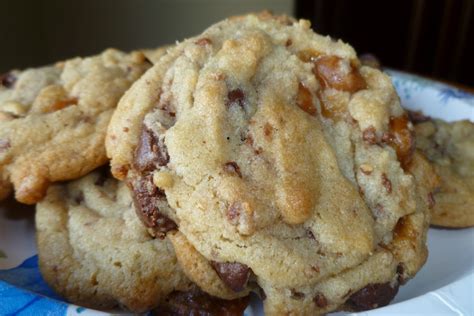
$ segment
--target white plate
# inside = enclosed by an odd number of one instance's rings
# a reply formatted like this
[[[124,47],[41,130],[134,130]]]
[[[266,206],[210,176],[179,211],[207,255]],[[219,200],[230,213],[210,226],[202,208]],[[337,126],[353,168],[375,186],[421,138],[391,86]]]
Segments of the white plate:
[[[474,315],[474,228],[454,230],[430,229],[428,236],[429,256],[427,263],[413,280],[401,288],[393,303],[386,307],[352,315]],[[67,304],[44,283],[38,271],[34,235],[33,208],[22,206],[12,202],[0,204],[0,315],[14,314],[29,315],[42,315],[48,313],[54,315],[104,315],[108,314]],[[463,119],[474,121],[474,95],[466,93],[441,83],[397,71],[388,70],[399,93],[404,106],[414,110],[421,110],[426,114],[451,121]],[[261,304],[256,301],[244,313],[249,316],[262,314]],[[342,312],[336,315],[347,315]]]

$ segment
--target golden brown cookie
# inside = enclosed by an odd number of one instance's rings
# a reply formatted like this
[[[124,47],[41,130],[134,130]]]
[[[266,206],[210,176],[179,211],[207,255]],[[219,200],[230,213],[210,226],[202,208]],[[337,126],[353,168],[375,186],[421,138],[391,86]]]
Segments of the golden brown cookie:
[[[263,14],[251,15],[221,21],[204,32],[173,47],[123,97],[109,125],[106,143],[114,175],[129,182],[138,212],[143,222],[159,237],[177,229],[186,240],[180,245],[174,240],[177,254],[185,247],[196,250],[208,261],[227,288],[237,294],[251,290],[265,293],[265,313],[271,315],[291,314],[314,315],[342,309],[365,310],[388,304],[397,292],[398,286],[415,275],[426,260],[426,233],[429,221],[428,205],[434,174],[430,165],[414,152],[413,129],[388,76],[374,68],[362,66],[350,45],[313,33],[307,21]]]
[[[434,207],[433,205],[431,224],[442,227],[461,228],[474,226],[474,124],[466,120],[450,123],[435,119],[424,118],[418,114],[415,126],[417,137],[417,146],[428,158],[433,164],[440,177],[440,187],[433,197]]]
[[[204,315],[219,315],[215,310],[226,311],[233,316],[241,315],[248,303],[248,298],[230,301],[221,300],[204,293],[188,279],[179,265],[171,244],[167,239],[161,240],[152,238],[136,216],[129,192],[125,185],[103,173],[95,172],[68,184],[51,186],[44,200],[37,205],[36,221],[39,262],[43,277],[58,293],[75,304],[100,309],[108,309],[120,307],[135,312],[144,312],[156,307],[162,310],[184,310],[200,312]],[[202,303],[201,307],[195,305],[196,301]]]
[[[124,53],[117,50],[110,49],[97,56],[71,59],[51,66],[21,71],[13,71],[2,76],[0,87],[0,198],[7,196],[14,186],[17,201],[29,204],[37,202],[44,196],[49,183],[77,178],[107,162],[104,143],[106,129],[113,111],[122,95],[130,86],[151,65],[141,52]]]

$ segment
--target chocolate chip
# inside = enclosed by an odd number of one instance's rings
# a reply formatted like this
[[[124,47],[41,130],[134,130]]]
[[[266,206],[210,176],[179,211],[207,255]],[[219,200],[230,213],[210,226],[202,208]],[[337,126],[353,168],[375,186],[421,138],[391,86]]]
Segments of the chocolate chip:
[[[0,84],[7,88],[12,88],[14,85],[17,79],[16,76],[11,73],[7,73],[0,75]]]
[[[240,168],[236,162],[231,161],[224,164],[224,169],[227,173],[231,174],[235,174],[242,178],[242,174],[241,173]]]
[[[84,200],[85,196],[84,198],[84,194],[81,190],[74,198],[74,202],[77,204],[81,204]]]
[[[232,104],[236,104],[243,108],[244,108],[244,104],[245,96],[242,90],[240,89],[236,89],[229,92],[228,93],[228,100],[227,105],[229,108]]]
[[[377,69],[381,69],[381,64],[379,60],[375,55],[368,53],[367,53],[359,56],[359,60],[360,60],[362,65],[370,67]]]
[[[355,311],[361,311],[368,310],[388,305],[392,299],[396,296],[399,287],[398,283],[393,287],[388,283],[378,283],[376,284],[370,284],[351,295],[347,302],[348,305]]]
[[[420,123],[425,122],[430,120],[430,117],[425,115],[421,112],[417,111],[407,111],[409,119],[412,123]]]
[[[292,289],[291,292],[291,298],[297,300],[303,300],[305,298],[305,294],[301,292],[295,291],[297,290]]]
[[[436,203],[433,192],[429,192],[428,195],[428,206],[431,210],[435,205]]]
[[[307,228],[306,232],[309,239],[315,240],[315,237],[312,231],[308,229]]]
[[[285,44],[286,47],[288,47],[292,45],[292,40],[291,39],[287,39],[286,43]]]
[[[406,280],[404,276],[404,270],[405,270],[402,264],[398,264],[397,269],[397,271],[396,269],[398,275],[397,280],[400,283],[398,284],[402,284],[402,285],[406,283]]]
[[[390,181],[385,173],[382,173],[382,177],[381,175],[382,180],[382,184],[385,188],[388,194],[389,192],[389,195],[392,191],[392,185],[391,181]]]
[[[325,308],[328,304],[326,297],[321,293],[317,293],[313,299],[313,300],[316,306],[320,308]]]
[[[199,39],[194,43],[200,46],[206,46],[212,44],[212,41],[208,38],[201,38]]]
[[[133,179],[130,179],[129,184],[132,190],[136,213],[141,220],[147,227],[152,228],[155,233],[162,237],[169,231],[177,229],[176,223],[160,212],[159,205],[161,203],[166,203],[166,197],[165,193],[154,185],[152,174],[147,175],[142,175]]]
[[[169,157],[166,146],[163,140],[158,139],[153,132],[145,127],[143,127],[138,146],[135,153],[134,166],[139,172],[151,171],[161,166],[165,166],[169,161]]]
[[[226,262],[222,263],[211,261],[212,266],[219,276],[222,281],[231,289],[235,292],[240,292],[244,290],[246,286],[249,279],[251,270],[247,265],[235,262]]]
[[[190,290],[185,292],[177,291],[170,293],[162,303],[153,311],[153,315],[168,316],[178,316],[182,315],[201,316],[242,316],[250,301],[249,296],[232,300],[225,300],[213,297],[196,287],[194,287]]]
[[[375,128],[372,126],[370,127],[365,129],[363,132],[362,136],[364,141],[372,145],[377,143],[377,139],[376,132]]]
[[[10,140],[4,139],[0,139],[0,153],[7,151],[11,146],[10,142],[8,141]]]
[[[94,183],[95,185],[99,186],[103,186],[110,175],[110,172],[108,166],[107,167],[103,167],[98,170],[98,176]]]

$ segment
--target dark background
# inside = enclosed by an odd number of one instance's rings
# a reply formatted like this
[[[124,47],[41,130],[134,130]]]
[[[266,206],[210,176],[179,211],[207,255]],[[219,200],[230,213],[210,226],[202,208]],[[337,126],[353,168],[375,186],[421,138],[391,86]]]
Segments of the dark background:
[[[267,9],[277,13],[293,14],[297,17],[310,19],[316,32],[339,38],[353,45],[359,53],[372,53],[379,57],[384,66],[405,70],[474,87],[474,0],[293,0],[77,0],[73,1],[57,0],[1,0],[0,18],[0,73],[16,68],[23,68],[43,65],[67,58],[95,54],[108,47],[130,50],[136,48],[152,48],[198,34],[209,25],[228,16]]]
[[[406,70],[432,77],[474,86],[474,0],[394,0],[390,1],[372,0],[316,0],[312,1],[296,0],[295,12],[298,17],[310,19],[314,28],[317,32],[339,38],[353,45],[358,53],[372,53],[378,56],[384,66]]]

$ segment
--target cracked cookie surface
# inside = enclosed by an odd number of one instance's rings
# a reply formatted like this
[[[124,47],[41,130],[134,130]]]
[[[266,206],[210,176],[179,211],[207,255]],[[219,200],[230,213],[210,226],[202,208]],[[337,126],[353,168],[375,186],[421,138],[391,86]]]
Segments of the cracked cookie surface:
[[[417,135],[417,146],[433,164],[441,179],[439,188],[432,198],[437,202],[433,206],[431,224],[439,226],[457,228],[474,226],[474,124],[469,121],[461,121],[449,123],[438,119],[430,119],[425,117],[414,122]]]
[[[134,312],[142,312],[157,308],[162,311],[191,311],[198,315],[220,315],[217,311],[226,311],[228,315],[241,315],[248,303],[248,298],[230,301],[220,300],[204,293],[188,279],[179,265],[170,241],[152,238],[136,216],[131,197],[126,185],[101,172],[94,172],[71,183],[51,186],[44,200],[37,205],[36,222],[40,269],[45,280],[61,295],[75,304],[100,309],[108,309],[121,307]],[[202,303],[201,308],[196,302]]]
[[[14,187],[16,200],[32,205],[44,196],[49,183],[77,178],[107,162],[104,143],[106,129],[113,111],[122,95],[130,86],[151,65],[141,52],[124,53],[110,48],[97,56],[82,58],[75,58],[49,66],[21,71],[13,71],[2,76],[0,84],[0,198],[6,197]]]
[[[127,93],[121,101],[109,126],[106,142],[114,176],[129,181],[139,214],[145,224],[160,236],[177,229],[196,250],[206,258],[227,288],[237,293],[251,289],[266,297],[264,304],[267,315],[291,313],[314,315],[340,309],[363,310],[387,304],[397,292],[398,285],[413,277],[426,260],[426,233],[429,221],[428,202],[434,181],[431,166],[415,152],[412,127],[388,76],[376,69],[360,65],[354,50],[348,45],[313,33],[307,21],[260,14],[228,19],[211,27],[199,36],[187,40],[170,49]]]

